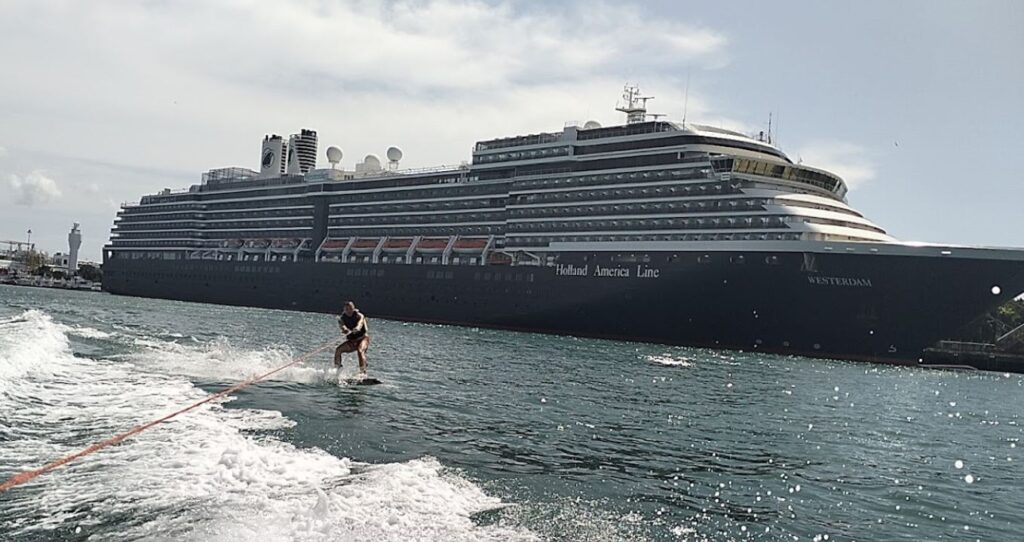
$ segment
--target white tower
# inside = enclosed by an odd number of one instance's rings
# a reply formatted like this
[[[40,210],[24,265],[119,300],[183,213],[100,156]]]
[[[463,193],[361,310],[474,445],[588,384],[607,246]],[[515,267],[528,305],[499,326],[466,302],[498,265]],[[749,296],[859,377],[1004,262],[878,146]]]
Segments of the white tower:
[[[68,236],[69,248],[70,250],[68,264],[68,275],[73,276],[77,273],[78,261],[78,254],[81,243],[81,234],[79,228],[79,223],[74,223],[72,228]]]

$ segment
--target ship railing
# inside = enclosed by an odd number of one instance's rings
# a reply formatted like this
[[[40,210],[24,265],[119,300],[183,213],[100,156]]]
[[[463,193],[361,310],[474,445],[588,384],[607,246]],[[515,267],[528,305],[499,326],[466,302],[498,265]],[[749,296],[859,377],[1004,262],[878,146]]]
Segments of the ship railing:
[[[947,340],[942,340],[937,343],[938,349],[955,353],[966,353],[971,352],[975,353],[988,352],[994,352],[996,349],[996,345],[989,343],[967,342]]]
[[[394,173],[404,175],[410,175],[436,173],[448,172],[459,173],[466,171],[468,169],[463,165],[452,165],[448,164],[444,165],[416,168],[412,168],[396,170],[390,173]]]
[[[1024,324],[1021,325],[1004,334],[996,339],[996,344],[1001,350],[1012,351],[1024,350]]]

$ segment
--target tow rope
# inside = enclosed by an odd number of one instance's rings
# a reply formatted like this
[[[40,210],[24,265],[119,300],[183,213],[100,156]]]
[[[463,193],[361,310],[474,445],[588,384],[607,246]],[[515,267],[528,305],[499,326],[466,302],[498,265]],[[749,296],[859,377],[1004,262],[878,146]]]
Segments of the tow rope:
[[[144,424],[136,426],[129,430],[94,444],[82,450],[49,463],[37,469],[22,472],[10,478],[0,485],[0,493],[30,481],[42,475],[77,459],[121,442],[156,425],[160,424],[209,402],[225,396],[262,380],[289,367],[302,363],[314,355],[336,344],[337,340],[332,340],[282,366],[234,385],[204,399],[179,410]]]

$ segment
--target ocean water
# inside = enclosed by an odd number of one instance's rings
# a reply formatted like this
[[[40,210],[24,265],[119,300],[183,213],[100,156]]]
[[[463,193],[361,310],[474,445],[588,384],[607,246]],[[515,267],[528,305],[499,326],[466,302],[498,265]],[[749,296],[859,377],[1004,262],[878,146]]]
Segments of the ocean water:
[[[0,495],[0,540],[442,540],[805,540],[1020,540],[1024,531],[1024,457],[1020,455],[1024,390],[1021,375],[948,372],[385,321],[372,316],[371,373],[385,382],[378,386],[339,386],[327,352],[275,376]],[[0,480],[85,447],[91,443],[178,409],[238,381],[282,365],[337,334],[329,316],[0,286]],[[356,358],[349,356],[343,372],[354,372]]]

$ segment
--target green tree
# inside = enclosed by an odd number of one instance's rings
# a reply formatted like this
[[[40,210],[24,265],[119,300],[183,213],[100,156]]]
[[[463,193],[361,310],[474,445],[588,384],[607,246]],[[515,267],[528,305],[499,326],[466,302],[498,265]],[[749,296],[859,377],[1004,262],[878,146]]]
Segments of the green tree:
[[[996,318],[1012,328],[1016,327],[1024,323],[1024,300],[1013,300],[999,307],[996,311]]]
[[[102,282],[102,272],[99,267],[88,264],[79,265],[78,274],[84,280],[95,282]]]

